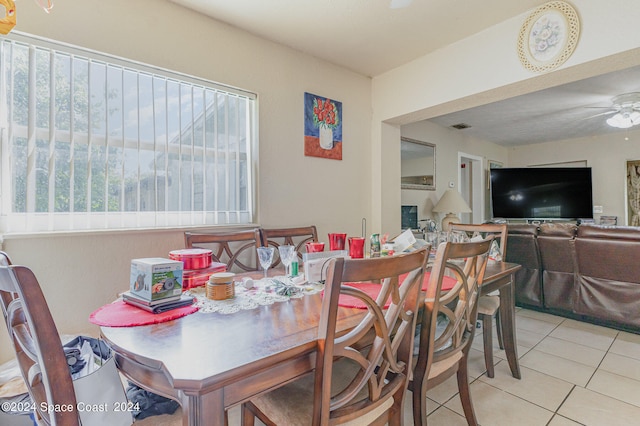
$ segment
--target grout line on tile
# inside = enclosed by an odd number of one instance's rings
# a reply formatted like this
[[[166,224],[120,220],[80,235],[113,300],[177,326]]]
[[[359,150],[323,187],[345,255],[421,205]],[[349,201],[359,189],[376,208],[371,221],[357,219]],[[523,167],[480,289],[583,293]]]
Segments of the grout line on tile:
[[[553,422],[554,418],[559,417],[557,418],[565,419],[572,422],[580,425],[585,426],[585,424],[583,423],[581,423],[568,417],[555,413],[552,417],[547,424],[547,426],[548,426]]]
[[[574,384],[545,373],[539,372],[537,373],[560,380],[564,382],[569,383],[573,386],[570,391],[567,395],[559,405],[555,411],[550,410],[547,408],[534,402],[528,400],[518,395],[493,385],[492,383],[486,381],[482,381],[483,384],[487,385],[496,389],[501,392],[505,393],[528,403],[535,406],[545,410],[551,412],[555,415],[559,409],[566,400],[573,390],[573,387],[578,386]]]
[[[602,365],[605,359],[612,347],[619,334],[619,332],[618,332],[605,352],[605,356],[601,359],[596,368],[588,380],[584,387],[586,389],[587,389],[591,381]],[[610,374],[614,374],[616,373],[612,373]],[[621,376],[624,377],[626,376]]]
[[[558,412],[573,392],[578,385],[573,384],[573,386],[572,387],[563,400],[559,405],[554,414],[558,415]],[[571,419],[569,420],[576,421],[572,419]]]

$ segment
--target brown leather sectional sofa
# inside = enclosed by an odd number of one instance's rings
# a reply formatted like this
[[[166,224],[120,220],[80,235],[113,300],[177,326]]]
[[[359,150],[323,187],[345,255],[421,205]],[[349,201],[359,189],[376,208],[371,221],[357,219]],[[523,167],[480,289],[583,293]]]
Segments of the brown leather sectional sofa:
[[[567,223],[546,223],[541,225],[523,224],[509,224],[506,260],[523,265],[516,277],[516,305],[523,306],[556,314],[640,333],[640,228],[634,227],[587,225],[578,225]]]

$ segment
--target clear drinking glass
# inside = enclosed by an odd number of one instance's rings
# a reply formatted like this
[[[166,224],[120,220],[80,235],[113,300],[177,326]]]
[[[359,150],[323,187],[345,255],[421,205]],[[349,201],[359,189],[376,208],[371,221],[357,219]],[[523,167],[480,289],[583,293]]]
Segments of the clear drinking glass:
[[[280,256],[282,262],[285,267],[285,275],[288,276],[290,275],[290,266],[294,259],[297,254],[295,250],[295,246],[291,245],[280,245],[278,248]]]
[[[261,266],[264,270],[264,278],[267,278],[267,271],[269,267],[272,263],[275,250],[273,247],[258,247],[257,251],[259,262]]]

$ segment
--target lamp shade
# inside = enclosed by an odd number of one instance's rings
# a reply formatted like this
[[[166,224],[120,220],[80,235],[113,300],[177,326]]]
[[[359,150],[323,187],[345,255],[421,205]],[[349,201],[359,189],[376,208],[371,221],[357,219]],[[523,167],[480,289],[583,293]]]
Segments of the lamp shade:
[[[472,211],[471,209],[458,191],[453,189],[447,189],[445,192],[432,210],[432,211],[446,214],[442,221],[442,231],[448,231],[450,223],[458,223],[461,221],[457,216],[458,213],[467,213]]]
[[[449,189],[445,191],[445,192],[437,203],[432,209],[434,212],[447,213],[468,213],[472,211],[471,209],[458,191],[453,189]]]

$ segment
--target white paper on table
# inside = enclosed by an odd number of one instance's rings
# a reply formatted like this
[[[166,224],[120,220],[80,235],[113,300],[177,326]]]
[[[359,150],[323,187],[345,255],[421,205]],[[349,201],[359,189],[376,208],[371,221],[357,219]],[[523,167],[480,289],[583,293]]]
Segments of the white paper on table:
[[[393,239],[394,245],[394,250],[397,252],[402,252],[413,246],[416,241],[415,237],[411,229],[407,229],[399,235]]]

